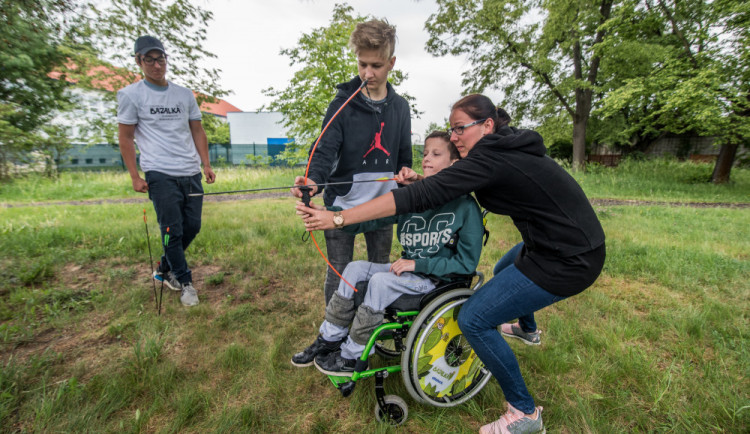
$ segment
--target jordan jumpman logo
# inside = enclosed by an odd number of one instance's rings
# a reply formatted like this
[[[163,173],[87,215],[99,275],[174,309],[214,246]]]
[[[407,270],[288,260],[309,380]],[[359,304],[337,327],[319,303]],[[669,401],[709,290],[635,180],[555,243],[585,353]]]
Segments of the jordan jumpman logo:
[[[380,127],[380,132],[376,133],[373,141],[371,144],[369,149],[366,154],[364,154],[363,158],[366,158],[369,153],[375,149],[379,149],[383,151],[388,157],[391,154],[383,147],[381,143],[381,139],[382,131],[384,126],[384,122],[381,122]]]

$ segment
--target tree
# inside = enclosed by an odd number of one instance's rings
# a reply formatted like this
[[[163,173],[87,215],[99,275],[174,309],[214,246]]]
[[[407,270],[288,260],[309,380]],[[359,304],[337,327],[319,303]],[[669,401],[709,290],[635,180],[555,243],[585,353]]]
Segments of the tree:
[[[79,36],[75,43],[76,67],[74,77],[78,86],[104,91],[103,97],[114,103],[117,90],[135,81],[140,73],[133,56],[133,44],[137,37],[148,34],[156,37],[164,43],[169,55],[169,79],[194,91],[199,104],[205,101],[212,102],[228,93],[218,86],[219,68],[200,66],[204,61],[214,59],[215,55],[204,48],[208,24],[213,16],[211,12],[193,4],[190,0],[148,1],[112,0],[105,2],[98,0],[78,0],[79,26]],[[116,144],[116,129],[115,114],[114,110],[92,121],[89,135]]]
[[[295,139],[294,144],[286,146],[288,150],[283,156],[290,165],[307,159],[307,150],[321,130],[321,123],[329,103],[335,95],[337,84],[350,80],[356,72],[356,57],[348,48],[349,36],[357,24],[366,21],[365,17],[352,15],[353,7],[343,4],[335,4],[329,26],[314,29],[309,33],[301,36],[296,47],[281,50],[279,54],[290,57],[290,66],[297,68],[288,86],[280,90],[271,87],[263,90],[264,95],[275,99],[267,106],[262,108],[281,112],[284,116],[283,124],[287,131],[287,135]],[[389,81],[395,88],[406,79],[407,75],[395,69],[390,72]],[[404,93],[399,94],[411,103],[413,114],[419,116],[413,104],[414,98]]]
[[[208,143],[213,144],[230,145],[230,132],[229,125],[226,121],[222,120],[215,116],[210,114],[205,114],[202,118],[202,123],[207,136]]]
[[[714,183],[727,183],[738,146],[747,145],[750,134],[750,6],[745,2],[726,0],[713,1],[693,0],[683,1],[648,0],[628,2],[622,13],[610,22],[611,44],[637,46],[646,34],[650,43],[640,50],[650,53],[643,60],[637,74],[627,78],[603,98],[600,112],[606,118],[611,119],[626,116],[628,121],[623,124],[622,135],[626,137],[668,133],[701,135],[714,137],[721,150],[712,177]],[[634,26],[640,28],[638,32],[633,31]]]
[[[205,61],[217,57],[204,48],[208,24],[213,17],[213,13],[196,5],[189,0],[151,1],[113,0],[106,2],[93,0],[82,2],[83,6],[91,12],[86,14],[89,30],[93,39],[91,43],[99,57],[114,65],[127,68],[135,72],[140,72],[133,59],[133,46],[135,39],[139,36],[147,34],[157,37],[165,44],[169,55],[169,75],[198,94],[199,102],[227,95],[218,85],[219,68],[200,66]]]
[[[0,46],[0,139],[0,181],[9,178],[11,165],[17,163],[29,163],[33,160],[32,153],[35,149],[43,151],[50,137],[59,137],[57,129],[46,125],[55,111],[67,109],[71,102],[65,92],[66,85],[64,81],[51,79],[49,75],[53,69],[63,66],[66,60],[65,52],[62,47],[62,25],[54,22],[51,17],[69,10],[69,4],[64,1],[29,0],[1,0],[0,5],[0,38],[3,42]]]
[[[150,34],[164,40],[170,55],[170,78],[198,92],[201,101],[226,94],[217,85],[219,69],[198,67],[202,59],[216,57],[202,47],[211,13],[191,4],[188,0],[175,0],[162,2],[119,0],[104,2],[97,0],[0,0],[1,21],[0,70],[0,178],[8,178],[9,164],[27,162],[41,152],[49,162],[69,145],[64,125],[49,125],[50,119],[73,108],[77,102],[66,89],[74,83],[78,88],[98,90],[104,98],[114,101],[116,90],[134,81],[139,71],[132,58],[133,41],[142,34]],[[89,136],[116,144],[116,120],[113,110],[89,121]]]
[[[505,95],[504,102],[517,118],[542,123],[549,119],[559,121],[561,113],[565,113],[572,123],[573,159],[574,170],[582,167],[585,155],[587,126],[598,87],[598,76],[603,54],[597,48],[607,37],[605,25],[612,12],[614,0],[587,1],[557,0],[540,1],[508,0],[438,0],[439,10],[429,18],[425,25],[430,35],[426,50],[435,55],[468,55],[472,68],[463,73],[463,83],[468,92],[481,92],[487,88],[502,89]]]

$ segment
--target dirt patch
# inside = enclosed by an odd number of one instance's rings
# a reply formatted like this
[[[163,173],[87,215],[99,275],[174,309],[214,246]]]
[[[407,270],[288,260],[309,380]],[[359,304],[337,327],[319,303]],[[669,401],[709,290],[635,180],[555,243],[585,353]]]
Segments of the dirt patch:
[[[70,372],[70,367],[77,365],[85,367],[85,374],[80,380],[86,380],[90,373],[100,372],[103,366],[116,362],[122,355],[121,349],[132,345],[129,339],[121,339],[110,330],[116,314],[108,309],[102,311],[92,310],[84,315],[79,316],[77,322],[58,328],[53,325],[45,325],[48,321],[40,317],[40,325],[35,334],[27,339],[0,345],[0,361],[6,361],[12,358],[19,362],[24,363],[32,357],[39,356],[47,352],[61,355],[60,363],[66,367],[60,372]],[[67,264],[56,274],[54,285],[64,287],[70,291],[121,291],[124,285],[136,284],[151,292],[152,288],[150,269],[139,266],[118,264],[118,259],[114,258],[107,262],[97,261],[83,265],[77,264]],[[239,290],[238,285],[232,285],[227,278],[217,284],[206,284],[204,280],[223,271],[217,265],[199,265],[191,269],[194,281],[201,297],[201,302],[211,306],[210,312],[222,313],[227,308],[222,306],[231,294],[236,301],[236,294]],[[168,304],[179,305],[179,294],[166,288],[163,293],[162,310],[163,315]],[[156,309],[151,298],[148,304],[144,304],[143,309]],[[110,275],[116,276],[113,282],[122,281],[121,285],[113,283]],[[101,270],[106,270],[109,275],[102,275]],[[157,294],[161,288],[157,285]]]

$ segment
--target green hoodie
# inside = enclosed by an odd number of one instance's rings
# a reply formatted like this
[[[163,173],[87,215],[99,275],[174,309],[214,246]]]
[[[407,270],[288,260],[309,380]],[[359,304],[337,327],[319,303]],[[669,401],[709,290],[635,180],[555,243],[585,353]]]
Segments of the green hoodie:
[[[342,229],[353,234],[373,231],[383,226],[396,223],[399,241],[403,247],[402,258],[415,260],[415,274],[437,277],[442,280],[451,280],[451,275],[465,275],[473,273],[477,268],[481,252],[484,229],[480,210],[472,196],[464,195],[436,209],[431,209],[421,213],[414,213],[388,217],[346,226]],[[458,234],[457,242],[452,242],[452,248],[447,245]],[[339,210],[338,207],[330,207],[329,210]]]

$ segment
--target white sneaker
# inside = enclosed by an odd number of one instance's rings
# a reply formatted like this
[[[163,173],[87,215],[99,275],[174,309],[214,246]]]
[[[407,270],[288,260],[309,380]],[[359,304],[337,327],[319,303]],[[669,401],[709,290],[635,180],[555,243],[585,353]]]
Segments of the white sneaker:
[[[182,292],[180,300],[183,305],[189,307],[194,306],[199,304],[199,301],[196,289],[193,286],[191,282],[189,282],[182,285]]]
[[[542,412],[543,408],[540,406],[536,407],[537,418],[533,419],[527,416],[522,412],[518,410],[508,403],[508,411],[498,420],[489,424],[482,426],[479,432],[481,434],[545,434],[546,430],[543,424],[542,417]]]
[[[515,338],[521,340],[524,344],[529,345],[540,345],[541,341],[540,342],[541,329],[534,332],[527,332],[523,331],[518,323],[511,324],[505,323],[501,325],[500,330],[502,335],[508,337]]]

